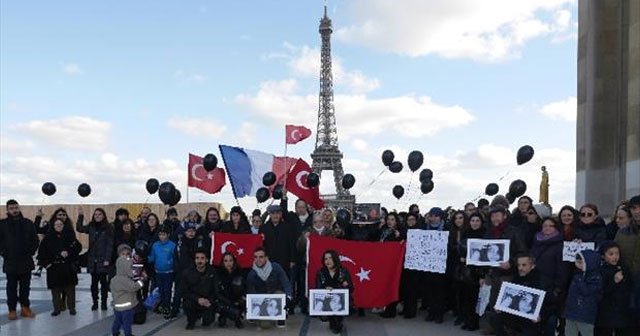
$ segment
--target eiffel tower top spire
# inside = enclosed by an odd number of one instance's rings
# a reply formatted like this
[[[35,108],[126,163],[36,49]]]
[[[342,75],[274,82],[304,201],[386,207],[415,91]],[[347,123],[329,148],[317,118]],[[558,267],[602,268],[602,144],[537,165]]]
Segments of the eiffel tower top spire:
[[[336,189],[336,195],[323,195],[326,204],[331,207],[345,207],[350,208],[355,201],[355,198],[349,194],[349,191],[343,188],[341,182],[344,174],[341,161],[343,157],[338,145],[338,137],[335,113],[332,70],[331,47],[332,22],[327,13],[327,7],[325,3],[324,10],[324,16],[320,19],[319,31],[321,38],[321,59],[320,82],[318,118],[315,149],[311,156],[313,161],[312,166],[313,170],[321,176],[322,170],[332,170]]]

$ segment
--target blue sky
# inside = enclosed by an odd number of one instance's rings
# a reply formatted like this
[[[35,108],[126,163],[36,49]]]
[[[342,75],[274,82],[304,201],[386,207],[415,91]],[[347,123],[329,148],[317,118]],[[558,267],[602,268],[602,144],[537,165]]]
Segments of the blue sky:
[[[78,202],[74,187],[85,181],[94,187],[90,202],[144,201],[144,181],[151,176],[175,181],[185,191],[187,153],[217,153],[217,144],[232,144],[282,155],[284,123],[303,123],[315,132],[317,109],[320,1],[147,1],[104,3],[2,1],[0,11],[0,102],[2,143],[0,200],[17,197],[28,203],[41,202],[40,185],[49,179],[63,187],[51,202]],[[570,0],[518,1],[492,0],[481,3],[465,0],[447,2],[408,0],[402,2],[352,0],[328,2],[328,10],[334,26],[333,46],[336,106],[340,145],[345,155],[345,170],[357,176],[354,192],[362,201],[378,201],[400,208],[419,198],[396,201],[390,195],[394,184],[409,185],[410,173],[384,174],[368,192],[366,187],[382,168],[379,158],[382,149],[391,148],[406,162],[406,154],[413,149],[422,150],[426,157],[425,167],[435,170],[436,190],[418,200],[423,208],[438,204],[460,206],[484,190],[484,185],[511,171],[501,187],[505,189],[511,179],[522,178],[530,184],[530,194],[536,197],[540,165],[547,165],[551,173],[551,199],[558,206],[573,202],[575,179],[575,126],[577,3]],[[516,168],[515,150],[526,143],[538,150],[532,163]],[[229,187],[213,198],[192,190],[192,200],[232,201]],[[289,154],[308,159],[314,138],[290,148]],[[327,191],[332,182],[324,178],[320,189]],[[243,205],[255,207],[255,200],[245,199]]]

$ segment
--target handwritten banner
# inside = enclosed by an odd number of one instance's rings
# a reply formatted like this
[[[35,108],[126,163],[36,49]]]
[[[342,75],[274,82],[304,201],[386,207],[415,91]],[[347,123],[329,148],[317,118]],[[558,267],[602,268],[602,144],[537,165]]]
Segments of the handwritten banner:
[[[446,270],[447,250],[448,236],[450,232],[445,232],[429,230],[410,229],[407,233],[407,241],[404,266],[405,269],[417,270],[435,273],[440,273],[444,274]]]
[[[575,262],[575,255],[584,250],[595,250],[595,242],[564,242],[563,249],[563,261]]]

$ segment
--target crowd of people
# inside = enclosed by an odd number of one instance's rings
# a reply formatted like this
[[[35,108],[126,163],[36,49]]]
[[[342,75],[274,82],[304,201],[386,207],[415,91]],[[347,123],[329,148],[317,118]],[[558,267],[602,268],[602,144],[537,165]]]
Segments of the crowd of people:
[[[451,311],[456,326],[469,331],[479,330],[481,318],[487,321],[487,335],[640,335],[640,194],[620,204],[608,224],[594,203],[576,208],[566,205],[554,216],[547,205],[536,204],[527,196],[521,197],[512,211],[506,197],[498,195],[491,202],[482,198],[477,204],[467,203],[461,210],[432,208],[423,216],[415,203],[402,212],[383,210],[376,224],[347,224],[337,221],[333,209],[312,210],[303,200],[297,200],[291,212],[285,196],[279,204],[271,204],[265,213],[255,210],[248,216],[238,205],[231,208],[228,221],[224,221],[216,207],[209,208],[203,217],[195,210],[189,211],[181,221],[175,208],[167,209],[163,221],[146,206],[134,221],[126,209],[118,209],[112,224],[103,209],[97,207],[86,222],[82,210],[74,226],[64,208],[58,208],[47,221],[40,210],[33,222],[23,217],[15,200],[7,201],[7,217],[0,222],[0,252],[4,260],[3,270],[7,275],[7,300],[10,320],[18,319],[17,304],[21,306],[20,317],[33,318],[29,300],[30,279],[35,266],[46,269],[47,286],[51,291],[55,317],[66,310],[75,315],[75,287],[78,282],[77,274],[83,266],[91,276],[92,310],[108,310],[110,293],[115,314],[112,333],[118,335],[121,327],[128,336],[137,313],[146,313],[142,304],[157,289],[160,298],[153,311],[171,320],[184,311],[187,320],[186,329],[193,329],[200,319],[204,327],[216,321],[221,328],[231,321],[238,329],[243,327],[247,294],[285,294],[287,314],[308,314],[309,303],[306,293],[306,243],[310,234],[360,241],[404,241],[410,229],[448,231],[449,237],[445,274],[403,269],[398,301],[373,310],[385,318],[415,318],[425,309],[427,322],[441,323]],[[546,293],[539,318],[531,320],[493,309],[503,281],[542,290]],[[220,267],[211,266],[211,236],[213,232],[263,234],[263,246],[253,251],[253,267],[242,269],[233,253],[224,253]],[[509,260],[496,267],[467,265],[467,245],[469,239],[509,239]],[[322,268],[316,275],[315,288],[355,290],[348,270],[341,266],[338,252],[329,250],[323,254]],[[596,249],[579,252],[574,263],[563,261],[563,242],[593,242]],[[488,285],[492,286],[487,310],[481,317],[476,309],[480,289]],[[334,333],[341,333],[344,317],[331,316],[323,319]],[[76,236],[77,232],[89,235],[88,249],[84,254]],[[364,316],[364,307],[352,307],[352,315]],[[278,320],[275,325],[282,328],[286,320]]]

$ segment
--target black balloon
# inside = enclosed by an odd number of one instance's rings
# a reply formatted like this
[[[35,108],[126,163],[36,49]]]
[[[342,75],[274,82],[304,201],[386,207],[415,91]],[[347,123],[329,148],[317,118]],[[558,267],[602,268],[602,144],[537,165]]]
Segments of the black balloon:
[[[382,161],[385,166],[389,166],[393,161],[395,157],[394,153],[390,150],[384,150],[382,154]]]
[[[404,195],[404,189],[402,186],[398,185],[396,185],[397,186],[394,186],[392,191],[394,198],[395,196],[398,200],[399,199]]]
[[[433,173],[431,169],[425,168],[427,169],[424,169],[420,172],[419,179],[421,183],[432,179],[433,177]]]
[[[218,161],[217,157],[213,154],[209,153],[208,155],[207,153],[203,159],[203,168],[208,172],[214,170],[217,166]]]
[[[176,189],[172,182],[164,182],[159,186],[158,193],[159,197],[162,202],[166,205],[170,205],[172,202],[175,195],[175,191]]]
[[[402,171],[403,167],[402,163],[398,161],[393,161],[389,166],[389,170],[394,173],[398,173]]]
[[[177,189],[175,189],[173,196],[170,201],[169,206],[174,206],[179,203],[179,202],[181,199],[181,192]]]
[[[409,154],[408,159],[408,165],[411,171],[414,172],[418,170],[422,165],[424,160],[423,154],[419,151],[413,151]]]
[[[279,184],[277,185],[276,185],[272,193],[272,197],[275,199],[281,199],[283,196],[284,195],[283,190],[283,185]]]
[[[512,182],[509,188],[509,193],[513,195],[513,196],[517,198],[523,195],[526,191],[527,187],[525,182],[519,179]]]
[[[520,148],[517,153],[517,161],[518,165],[521,165],[531,160],[534,155],[534,150],[531,146],[527,145],[525,145]]]
[[[507,193],[505,196],[505,197],[508,201],[510,205],[511,204],[515,202],[516,197],[510,193]]]
[[[273,185],[276,181],[276,175],[272,172],[268,172],[264,174],[263,179],[263,183],[265,186],[269,186]]]
[[[87,183],[83,183],[79,185],[77,190],[79,195],[84,198],[85,197],[89,196],[91,192],[91,188]]]
[[[492,196],[496,195],[499,191],[499,186],[495,183],[491,183],[487,185],[485,189],[485,194],[489,196]]]
[[[341,208],[337,210],[336,215],[336,222],[343,227],[351,223],[351,214],[347,209]]]
[[[318,186],[320,183],[320,179],[318,174],[314,173],[309,173],[311,174],[308,174],[306,179],[306,183],[309,188],[313,188]]]
[[[270,193],[269,189],[265,187],[262,187],[258,189],[256,193],[256,198],[258,202],[259,203],[260,203],[264,202],[270,198]]]
[[[146,185],[146,189],[149,194],[153,194],[157,192],[159,187],[159,182],[158,180],[154,178],[151,178],[147,180]]]
[[[47,182],[43,184],[42,188],[41,188],[43,193],[48,196],[51,196],[56,193],[56,185],[51,182]]]
[[[343,176],[342,183],[343,188],[348,189],[352,188],[354,186],[355,182],[355,177],[351,174],[347,174]]]
[[[423,194],[427,194],[433,190],[434,188],[434,184],[432,180],[430,179],[422,182],[420,187],[421,191]]]

